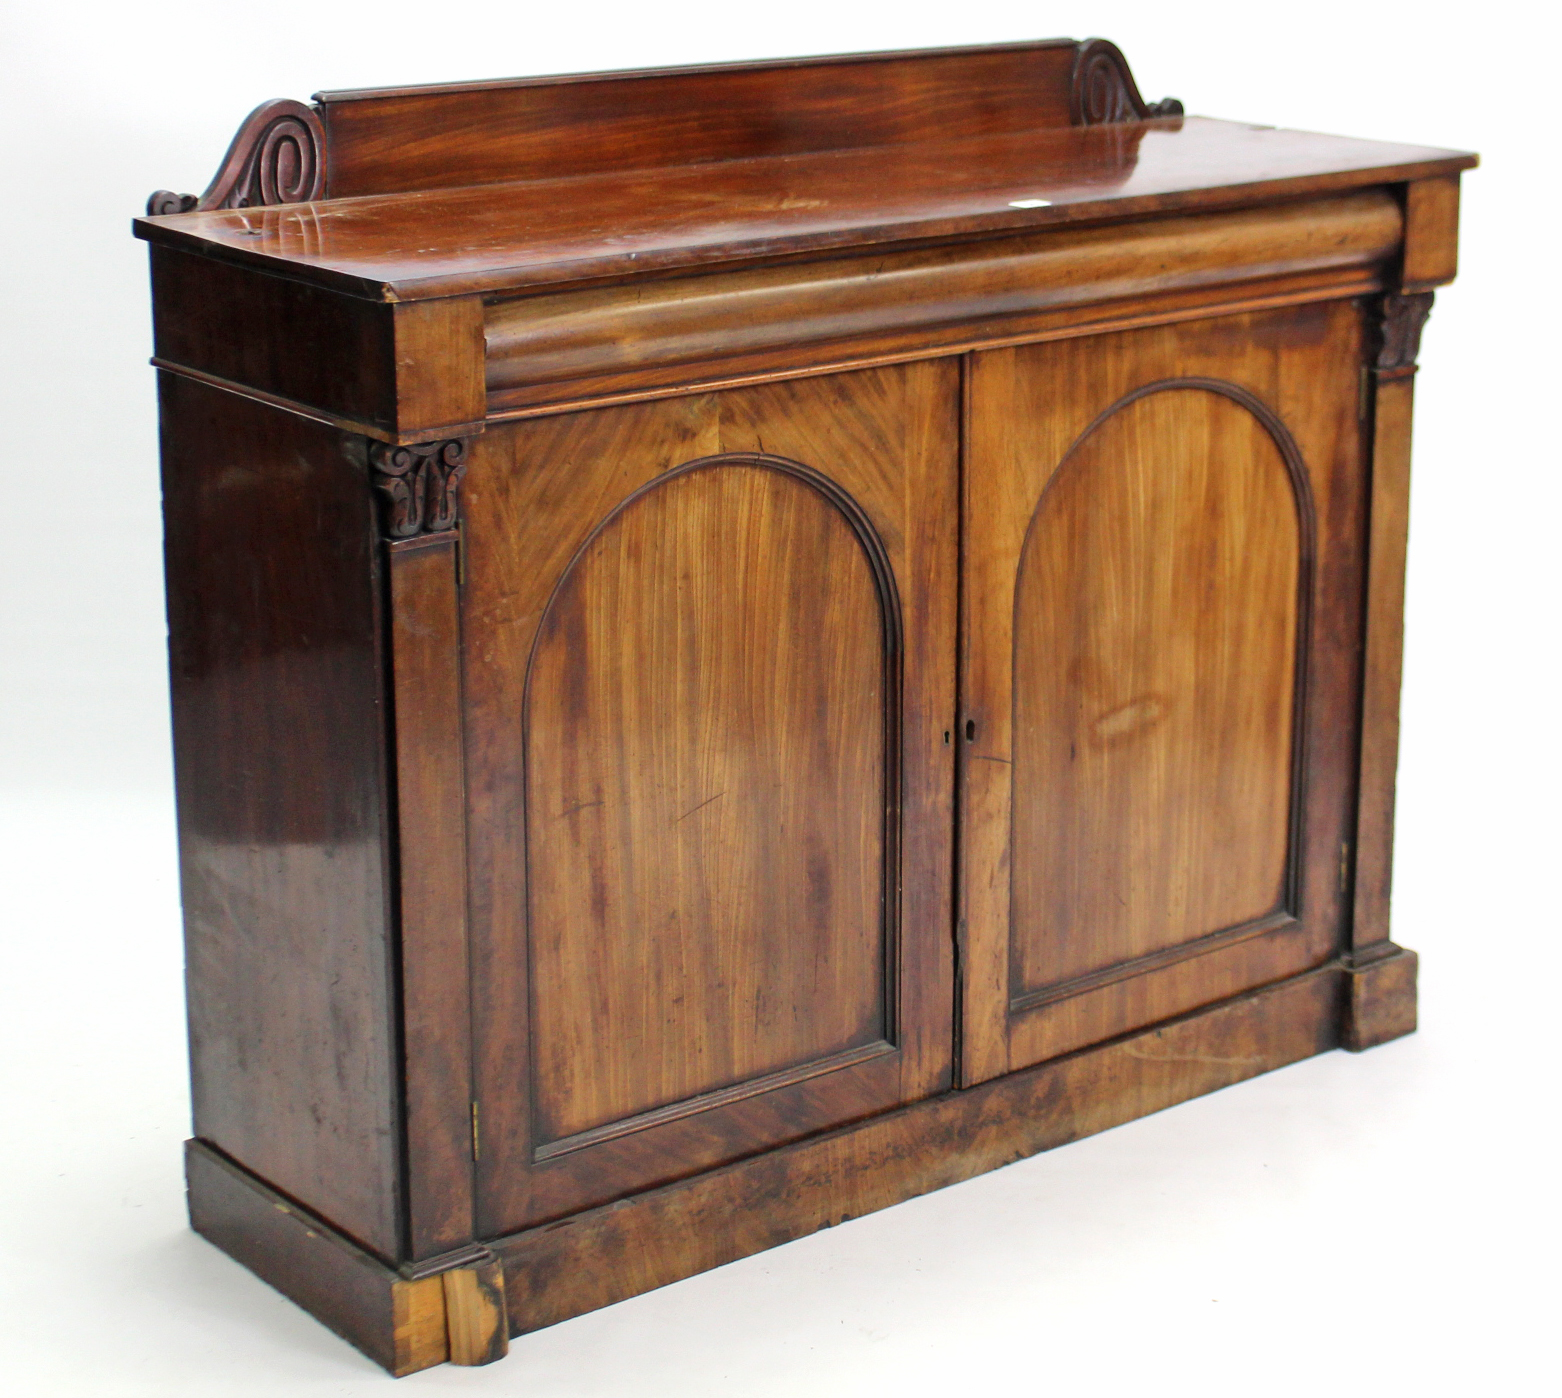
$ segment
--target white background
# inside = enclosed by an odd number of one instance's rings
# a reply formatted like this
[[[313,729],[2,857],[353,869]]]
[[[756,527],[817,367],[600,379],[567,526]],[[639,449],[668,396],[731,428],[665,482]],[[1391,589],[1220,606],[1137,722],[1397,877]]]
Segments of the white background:
[[[381,1371],[184,1228],[179,1146],[188,1122],[165,690],[157,470],[144,250],[129,225],[151,188],[203,189],[242,116],[261,99],[328,88],[1100,33],[1124,47],[1148,99],[1176,93],[1197,113],[1482,151],[1484,167],[1465,178],[1463,275],[1439,300],[1424,343],[1418,405],[1395,928],[1423,957],[1422,1032],[1363,1056],[1330,1055],[527,1338],[498,1367],[432,1370],[402,1381],[404,1392],[552,1395],[1116,1394],[1526,1394],[1556,1390],[1556,1005],[1558,465],[1554,375],[1559,247],[1555,6],[1343,3],[879,4],[487,4],[461,0],[263,6],[207,0],[9,5],[2,12],[4,159],[0,622],[0,1391],[17,1396],[386,1393]]]

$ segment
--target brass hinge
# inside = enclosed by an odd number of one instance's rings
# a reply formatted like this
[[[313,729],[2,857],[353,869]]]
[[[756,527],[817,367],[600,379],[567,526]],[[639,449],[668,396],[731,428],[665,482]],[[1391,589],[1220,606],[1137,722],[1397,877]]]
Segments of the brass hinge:
[[[1358,401],[1358,420],[1365,423],[1369,417],[1373,386],[1372,371],[1368,366],[1364,365],[1359,370]]]
[[[1342,841],[1340,847],[1339,876],[1339,892],[1342,897],[1347,893],[1349,877],[1350,845],[1348,841]]]
[[[472,1158],[474,1162],[480,1160],[479,1109],[477,1101],[473,1100],[470,1104],[471,1126],[471,1140]]]

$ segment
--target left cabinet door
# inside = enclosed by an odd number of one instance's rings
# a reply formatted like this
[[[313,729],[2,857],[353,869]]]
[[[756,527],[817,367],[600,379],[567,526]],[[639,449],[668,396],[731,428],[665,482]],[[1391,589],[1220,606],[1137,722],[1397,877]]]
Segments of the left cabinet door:
[[[471,844],[479,1218],[491,1238],[944,1090],[951,1083],[951,800],[956,606],[958,368],[946,360],[538,419],[493,429],[479,441],[466,479],[463,619]]]

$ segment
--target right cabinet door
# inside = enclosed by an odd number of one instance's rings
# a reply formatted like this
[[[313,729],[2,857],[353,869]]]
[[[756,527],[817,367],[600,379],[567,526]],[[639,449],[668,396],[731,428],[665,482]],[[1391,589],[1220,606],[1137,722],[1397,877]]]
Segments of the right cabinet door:
[[[1335,954],[1346,918],[1357,728],[1364,480],[1359,394],[1365,320],[1358,302],[1332,302],[980,353],[968,359],[965,490],[961,755],[962,1081],[975,1083],[1156,1022],[1320,964]]]

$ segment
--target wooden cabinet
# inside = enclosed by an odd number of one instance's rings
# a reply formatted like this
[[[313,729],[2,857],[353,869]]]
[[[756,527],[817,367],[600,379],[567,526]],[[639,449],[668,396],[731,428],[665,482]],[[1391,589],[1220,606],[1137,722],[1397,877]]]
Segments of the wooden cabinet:
[[[520,1334],[1329,1048],[1363,1048],[1414,1028],[1414,955],[1391,943],[1387,924],[1411,381],[1431,288],[1453,278],[1460,154],[1183,118],[1178,103],[1146,104],[1111,44],[1056,42],[696,70],[353,93],[258,108],[204,197],[157,194],[136,231],[152,244],[195,1123],[188,1159],[193,1225],[393,1371],[493,1360]]]

